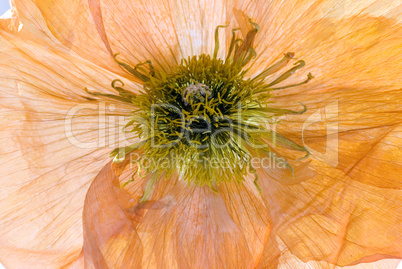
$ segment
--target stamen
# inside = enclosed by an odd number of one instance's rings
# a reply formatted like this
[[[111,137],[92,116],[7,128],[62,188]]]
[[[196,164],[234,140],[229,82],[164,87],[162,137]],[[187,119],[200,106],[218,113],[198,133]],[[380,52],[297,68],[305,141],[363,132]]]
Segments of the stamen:
[[[235,32],[241,29],[239,28],[237,28],[232,30],[232,37],[229,48],[227,55],[226,60],[227,61],[232,53],[232,52],[237,41],[236,39],[236,35]]]
[[[294,57],[294,53],[293,52],[289,52],[283,55],[285,56],[280,60],[267,68],[268,69],[263,70],[260,74],[253,78],[252,81],[256,81],[265,79],[268,76],[278,71],[288,64],[289,61]]]
[[[244,41],[239,49],[235,51],[234,59],[233,60],[235,64],[238,60],[240,57],[240,63],[243,63],[243,59],[241,59],[244,52],[244,57],[253,46],[253,43],[256,35],[260,28],[259,26],[250,19],[247,21],[254,26],[254,28],[248,32],[246,37]]]
[[[140,73],[134,68],[133,68],[127,64],[119,61],[118,59],[117,61],[117,57],[119,54],[120,53],[116,54],[115,53],[114,58],[115,62],[124,68],[132,74],[144,82],[145,82],[149,81],[149,77],[146,76]]]
[[[135,144],[120,148],[117,148],[112,151],[109,155],[109,157],[112,157],[114,163],[121,163],[129,153],[135,150],[137,150],[144,146],[144,144],[147,142],[145,141],[140,141],[142,142],[135,143]]]
[[[127,91],[122,88],[124,85],[124,84],[121,80],[117,79],[114,79],[111,84],[112,88],[116,90],[119,94],[120,96],[127,99],[128,100],[132,100],[130,99],[135,97],[135,95],[131,92]],[[121,85],[121,87],[117,86],[116,87],[116,83],[120,83]]]
[[[217,58],[217,56],[219,49],[219,28],[225,28],[229,26],[230,25],[220,25],[216,27],[215,34],[215,45],[214,54],[214,58]]]
[[[275,153],[276,141],[280,147],[307,153],[305,159],[309,154],[307,149],[281,135],[267,129],[265,120],[276,116],[304,113],[307,108],[304,104],[301,111],[271,107],[270,91],[294,87],[308,83],[313,77],[311,72],[303,82],[275,88],[273,86],[285,80],[306,64],[301,60],[269,84],[264,82],[265,78],[284,68],[295,55],[291,52],[286,53],[282,59],[276,62],[251,79],[246,75],[250,68],[243,69],[257,54],[253,45],[259,26],[243,15],[244,23],[248,22],[253,26],[242,27],[244,40],[236,37],[236,31],[241,29],[233,29],[228,53],[224,59],[217,58],[220,47],[219,38],[219,29],[229,27],[220,24],[215,31],[215,47],[212,55],[203,54],[181,59],[181,63],[168,69],[154,68],[150,60],[133,66],[117,60],[118,53],[113,57],[117,63],[143,82],[143,90],[133,92],[124,89],[124,83],[120,80],[114,80],[111,85],[118,94],[108,94],[86,91],[92,95],[104,97],[132,104],[131,118],[123,128],[123,132],[139,138],[142,141],[125,147],[116,148],[110,155],[116,163],[123,162],[132,151],[138,153],[139,159],[132,162],[136,165],[136,172],[131,179],[123,184],[123,188],[137,177],[146,178],[148,182],[140,202],[148,201],[151,197],[156,184],[161,177],[171,176],[178,173],[181,179],[197,185],[208,185],[214,192],[222,182],[235,181],[239,183],[254,173],[254,186],[261,193],[256,169],[252,166],[252,155],[269,155],[276,161],[293,172],[292,168],[287,161]],[[160,162],[167,161],[171,163],[166,167],[162,167]],[[228,167],[214,166],[214,162],[219,164],[226,163]]]
[[[129,184],[135,181],[135,174],[137,173],[137,169],[133,174],[130,180],[129,180],[124,183],[123,182],[123,186],[122,184],[121,187],[122,189]]]
[[[144,202],[149,201],[153,193],[153,191],[159,179],[159,174],[155,172],[154,172],[148,180],[148,182],[146,186],[143,194],[139,201],[140,203]]]
[[[253,46],[253,43],[256,35],[258,31],[255,27],[253,30],[249,31],[244,41],[241,46],[235,54],[234,57],[234,62],[238,62],[237,61],[243,52],[247,52],[249,49],[249,48]]]
[[[149,75],[145,74],[148,72],[150,76],[153,76],[155,72],[154,69],[154,68],[151,61],[149,60],[143,63],[137,64],[134,69],[136,69],[134,70],[141,74],[141,72],[146,73],[141,75],[148,77],[147,76]],[[140,67],[146,64],[150,65],[149,66],[149,70],[147,70],[143,68]],[[141,71],[138,71],[139,70]]]
[[[276,88],[270,88],[273,90],[278,90],[294,87],[299,86],[305,84],[307,84],[310,80],[314,78],[314,76],[310,73],[308,73],[307,78],[307,79],[302,82],[295,84],[285,86]]]
[[[260,26],[256,23],[251,20],[251,18],[247,21],[254,26],[257,32],[260,30]]]
[[[243,45],[244,40],[240,38],[239,38],[235,40],[235,45],[234,54],[235,56],[239,50],[241,46],[242,43]],[[234,60],[234,55],[233,57]],[[240,46],[239,44],[240,42]]]
[[[279,83],[285,80],[292,75],[298,70],[304,67],[305,65],[305,61],[301,60],[300,60],[293,64],[296,65],[296,66],[287,71],[281,75],[275,80],[266,86],[269,87],[270,87]]]
[[[250,60],[255,58],[257,55],[256,51],[251,47],[249,48],[249,52],[247,56],[242,63],[242,66],[245,66]]]
[[[257,173],[255,169],[253,170],[255,171],[249,171],[255,175],[255,179],[254,179],[253,183],[260,195],[262,194],[262,190],[258,183],[259,178]]]
[[[84,91],[94,96],[100,96],[116,100],[120,101],[125,102],[131,103],[131,99],[130,99],[123,97],[111,94],[106,94],[97,92],[93,92],[89,91],[85,86]]]
[[[288,139],[280,134],[271,130],[269,130],[266,132],[267,138],[268,138],[274,143],[289,149],[291,149],[304,152],[308,152],[308,151],[305,147],[301,146],[289,139]]]

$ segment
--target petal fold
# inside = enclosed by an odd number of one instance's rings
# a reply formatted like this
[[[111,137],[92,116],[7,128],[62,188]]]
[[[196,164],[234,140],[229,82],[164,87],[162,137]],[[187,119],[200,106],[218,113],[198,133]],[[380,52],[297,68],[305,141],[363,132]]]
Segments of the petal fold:
[[[2,173],[0,180],[1,189],[0,194],[0,260],[8,269],[17,266],[33,268],[61,267],[72,262],[78,258],[82,245],[82,210],[86,193],[90,182],[108,158],[108,153],[112,150],[106,145],[115,146],[116,141],[106,140],[106,136],[110,139],[109,133],[115,133],[120,128],[116,120],[107,133],[106,119],[108,114],[123,115],[131,110],[125,105],[115,105],[113,112],[108,109],[110,104],[88,100],[84,87],[103,92],[109,92],[110,82],[117,76],[61,49],[56,45],[47,47],[0,30],[0,123],[0,169]],[[105,118],[98,112],[104,107]],[[127,86],[137,87],[128,81]]]
[[[83,214],[84,238],[84,254],[86,267],[93,268],[140,268],[142,261],[142,245],[136,230],[129,216],[128,209],[134,205],[134,199],[131,199],[129,194],[120,188],[118,179],[119,172],[113,171],[111,161],[101,170],[89,188],[86,198]]]
[[[318,174],[313,178],[296,185],[284,185],[267,178],[262,184],[263,193],[269,207],[273,226],[273,233],[282,240],[291,253],[305,262],[312,260],[322,261],[341,266],[351,265],[363,262],[371,262],[386,258],[402,258],[402,250],[399,244],[402,230],[401,191],[375,187],[352,180],[342,172],[321,162],[314,162],[312,167]]]

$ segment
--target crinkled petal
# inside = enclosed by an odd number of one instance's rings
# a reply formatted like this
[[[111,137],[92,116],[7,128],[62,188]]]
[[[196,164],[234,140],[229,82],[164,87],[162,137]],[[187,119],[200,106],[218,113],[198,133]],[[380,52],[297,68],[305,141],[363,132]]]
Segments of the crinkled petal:
[[[208,187],[191,186],[175,177],[166,180],[162,179],[156,186],[151,200],[143,203],[138,203],[143,190],[136,187],[134,192],[130,194],[124,190],[110,187],[117,182],[116,176],[111,176],[110,168],[106,166],[94,182],[88,194],[84,214],[86,241],[91,247],[91,253],[84,252],[90,257],[102,257],[102,262],[113,267],[118,267],[128,261],[141,263],[142,268],[214,268],[231,267],[252,268],[259,263],[270,229],[267,211],[252,182],[241,186],[230,184],[220,187],[220,193],[215,193]],[[147,180],[137,178],[135,184],[145,185]],[[102,263],[96,263],[102,268]]]
[[[303,177],[298,184],[283,184],[278,176],[273,181],[268,173],[262,176],[264,206],[247,186],[244,190],[228,186],[217,195],[207,188],[189,187],[181,182],[169,187],[161,183],[154,196],[156,203],[152,203],[132,220],[138,228],[146,265],[218,265],[242,262],[252,266],[263,255],[261,247],[271,228],[265,215],[246,217],[246,212],[269,209],[273,230],[266,250],[275,249],[276,234],[284,243],[286,248],[302,260],[320,260],[341,265],[373,261],[380,258],[401,256],[398,244],[400,240],[401,206],[397,172],[384,176],[382,171],[386,169],[400,170],[400,108],[394,100],[400,100],[400,91],[395,90],[400,78],[394,70],[400,70],[400,26],[395,23],[400,13],[394,1],[331,1],[238,1],[238,7],[264,28],[255,42],[260,55],[251,71],[256,72],[283,52],[292,51],[311,64],[311,70],[317,77],[314,84],[281,92],[276,99],[279,105],[300,101],[305,103],[311,112],[300,118],[288,118],[282,125],[290,138],[298,137],[302,129],[306,131],[305,140],[310,149],[315,149],[312,167],[319,174],[306,181]],[[125,59],[132,63],[149,59],[162,66],[188,55],[211,51],[215,26],[225,21],[224,17],[212,16],[215,24],[204,24],[205,13],[199,12],[209,8],[224,16],[225,4],[173,2],[150,5],[139,3],[138,7],[128,4],[122,8],[109,1],[70,2],[26,1],[16,2],[18,19],[10,20],[16,25],[21,21],[27,27],[19,33],[33,42],[46,38],[65,48],[64,54],[77,53],[86,59],[115,71],[117,65],[112,63],[110,51],[123,52]],[[6,138],[13,137],[24,142],[10,143],[5,154],[6,166],[12,161],[24,171],[40,175],[46,170],[45,164],[55,165],[57,159],[67,163],[66,155],[80,164],[70,161],[72,170],[64,178],[79,178],[84,186],[95,172],[95,159],[102,163],[104,158],[87,153],[92,162],[84,162],[79,152],[70,150],[61,142],[58,147],[49,148],[52,141],[66,141],[59,137],[59,127],[49,136],[58,116],[66,112],[70,104],[83,101],[76,88],[83,83],[75,76],[68,76],[72,81],[66,87],[60,74],[77,70],[65,61],[66,67],[46,78],[58,86],[56,92],[45,79],[35,86],[36,91],[30,91],[32,77],[38,76],[29,60],[16,71],[25,83],[5,84],[7,88],[29,92],[34,96],[15,103],[12,97],[5,108],[11,111],[6,114],[1,130]],[[121,238],[112,237],[112,242],[99,237],[98,245],[108,250],[115,265],[122,261],[119,256],[113,256],[122,244],[139,240],[130,228]],[[62,261],[58,265],[83,261],[76,237],[70,241],[60,236],[66,242],[75,247],[58,246]],[[323,156],[319,154],[320,148],[336,140],[333,132],[328,140],[321,125],[336,124],[335,130],[341,130],[338,153],[333,146]],[[323,121],[313,121],[305,130],[302,125],[308,117],[319,117],[314,113],[325,105],[328,118]],[[44,199],[21,203],[26,197],[17,197],[7,208],[16,204],[22,208],[39,205],[42,213]],[[42,176],[22,188],[30,190],[31,185],[38,189],[51,186],[53,181],[42,181]],[[235,193],[242,193],[233,197],[255,197],[234,203],[227,203]],[[6,74],[12,74],[13,59],[6,58]],[[90,170],[84,178],[76,174],[86,163]],[[9,154],[13,148],[24,148],[26,136],[30,146],[19,153]],[[45,56],[56,47],[47,47],[34,47]],[[60,100],[49,104],[43,96],[56,95]],[[34,232],[52,239],[53,233],[65,229],[52,227],[52,234]],[[96,89],[105,84],[101,81],[86,81]],[[107,171],[100,173],[100,178],[116,179]],[[55,208],[46,218],[54,216],[63,203],[58,202]],[[33,250],[36,239],[24,246],[29,251]],[[21,238],[22,230],[17,226],[14,238]],[[35,219],[35,228],[49,222]],[[10,250],[15,246],[19,249],[22,243],[11,241]],[[14,111],[18,110],[31,111],[22,117]],[[196,250],[213,246],[199,256]],[[35,63],[40,62],[38,53],[32,51]],[[21,210],[17,208],[4,222],[8,221]],[[72,19],[77,11],[85,13],[78,19]],[[49,73],[49,62],[39,65]],[[114,195],[110,190],[107,195],[125,196],[115,189]],[[93,135],[82,132],[83,138],[92,139]],[[13,56],[23,54],[18,49],[11,52]],[[353,19],[339,20],[345,13]],[[162,32],[174,25],[175,32]],[[39,249],[43,250],[46,241],[40,241]],[[7,31],[14,32],[17,27],[8,26]],[[339,157],[337,164],[332,164],[333,156]],[[90,35],[79,35],[85,28]],[[386,15],[388,19],[368,17]],[[376,237],[367,237],[374,229]],[[41,259],[42,265],[52,258]],[[47,191],[42,197],[52,197]],[[86,124],[88,117],[80,117]],[[253,200],[255,209],[249,210]],[[355,137],[363,138],[358,144]],[[254,246],[249,240],[258,241]],[[331,106],[335,98],[338,104]],[[101,75],[99,80],[108,78]],[[195,236],[199,241],[190,240]],[[42,157],[51,155],[52,159]],[[108,229],[99,232],[107,233]]]
[[[284,269],[380,269],[398,269],[398,266],[401,262],[401,260],[393,259],[386,259],[374,262],[368,263],[362,263],[357,265],[347,266],[335,266],[329,263],[321,261],[314,261],[304,262],[299,259],[294,255],[291,254],[289,250],[281,246],[281,250],[277,252],[279,254],[275,257],[275,252],[271,249],[269,250],[272,252],[265,251],[264,253],[265,255],[261,261],[259,268],[271,269],[275,269],[279,268]],[[274,257],[276,262],[271,259]]]
[[[249,248],[254,261],[260,261],[262,253],[271,231],[271,226],[267,209],[252,179],[246,179],[243,184],[239,185],[235,183],[226,183],[221,187],[219,189],[219,193],[222,194],[224,200],[229,214],[236,225],[240,227]]]
[[[156,205],[150,208],[139,225],[138,229],[144,249],[143,267],[148,268],[201,268],[220,268],[224,266],[233,267],[240,265],[249,266],[254,263],[252,254],[249,248],[241,227],[237,226],[229,214],[223,199],[219,194],[215,194],[207,187],[201,188],[197,186],[189,187],[186,183],[179,181],[168,192],[164,192]]]
[[[392,189],[380,188],[354,181],[338,169],[333,168],[319,161],[315,161],[311,166],[318,174],[313,178],[295,185],[284,185],[270,178],[268,173],[261,186],[270,211],[273,228],[273,232],[282,240],[290,252],[305,262],[312,260],[323,261],[342,266],[365,262],[370,262],[385,258],[400,258],[402,254],[400,243],[402,227],[401,191]]]
[[[333,66],[326,64],[330,61],[335,61],[340,64],[347,65],[352,61],[339,61],[339,55],[330,50],[355,54],[357,49],[352,47],[343,48],[349,43],[342,40],[332,44],[328,51],[321,48],[328,46],[333,36],[343,32],[339,29],[352,33],[349,28],[337,22],[346,18],[351,19],[358,17],[379,17],[390,22],[390,26],[401,21],[401,5],[399,0],[349,0],[345,1],[325,0],[297,1],[299,0],[279,1],[247,0],[235,2],[236,8],[242,11],[261,27],[254,43],[257,54],[256,62],[250,69],[252,74],[261,71],[276,59],[282,57],[283,53],[292,51],[296,53],[296,57],[306,60],[310,70],[317,78],[319,73],[311,71],[311,64],[318,64],[327,65],[328,70],[334,70]],[[314,55],[324,59],[318,61],[310,61],[309,57]],[[366,27],[367,22],[363,21],[359,22],[355,21],[356,26]],[[236,24],[236,20],[232,17],[232,23]],[[372,39],[377,33],[373,32]],[[357,39],[363,35],[356,35]],[[370,35],[364,37],[370,38]]]
[[[225,23],[226,17],[226,5],[225,1],[214,0],[212,1],[198,1],[194,2],[182,0],[178,1],[137,1],[133,2],[127,1],[102,0],[101,2],[102,12],[104,18],[106,31],[109,38],[113,51],[122,53],[130,62],[137,63],[149,60],[158,65],[165,67],[177,62],[182,58],[203,53],[212,53],[214,42],[214,33],[216,26]]]
[[[296,56],[307,61],[306,72],[311,72],[317,77],[305,86],[278,91],[275,98],[276,104],[281,107],[286,106],[294,108],[301,102],[308,107],[307,114],[283,118],[277,131],[305,146],[312,152],[310,168],[316,171],[317,175],[300,183],[288,184],[287,178],[280,179],[269,171],[261,171],[263,194],[270,211],[273,228],[273,234],[264,253],[264,260],[276,263],[283,253],[274,247],[278,242],[274,235],[281,239],[291,253],[305,262],[314,260],[342,266],[393,257],[400,258],[402,254],[400,249],[402,214],[401,187],[400,174],[402,170],[401,140],[402,113],[400,103],[402,96],[401,86],[402,78],[397,70],[401,70],[401,26],[393,16],[376,18],[369,16],[368,8],[372,3],[346,19],[334,15],[307,22],[302,16],[295,20],[294,27],[287,32],[282,28],[277,28],[287,38],[279,38],[280,42],[272,44],[272,48],[284,48],[289,51],[296,51]],[[300,76],[293,76],[288,84],[303,80]],[[294,12],[277,7],[278,12]],[[291,34],[299,30],[298,37]],[[284,20],[283,27],[290,27]]]
[[[95,8],[90,9],[91,4],[96,6],[95,1],[46,1],[24,0],[12,0],[12,8],[20,26],[15,33],[27,39],[39,40],[44,43],[51,44],[59,44],[72,53],[77,53],[82,57],[102,67],[118,72],[119,68],[112,58],[113,54],[105,32],[104,25],[100,11]]]
[[[402,97],[402,76],[394,70],[402,69],[401,43],[402,26],[383,18],[357,17],[340,21],[335,25],[333,21],[324,21],[322,26],[317,26],[320,34],[311,33],[310,42],[323,44],[314,49],[315,53],[309,53],[313,73],[318,75],[311,83],[298,89],[280,90],[275,99],[278,105],[301,102],[309,108],[306,115],[284,119],[279,126],[279,131],[289,137],[302,137],[304,143],[317,158],[343,171],[355,180],[386,188],[401,188],[400,176],[402,155],[400,145],[401,138],[402,110],[400,104]],[[331,57],[323,56],[329,54],[324,51],[331,51]]]
[[[271,237],[264,251],[264,254],[262,258],[258,268],[275,269],[279,268],[284,269],[375,269],[379,268],[384,269],[397,269],[399,263],[402,263],[402,261],[397,259],[384,259],[379,261],[368,263],[362,263],[357,265],[345,266],[335,266],[330,263],[322,261],[312,261],[304,262],[300,260],[297,256],[292,254],[279,237],[277,237],[273,241]]]
[[[0,260],[8,269],[16,266],[34,268],[61,267],[79,257],[82,246],[82,228],[81,217],[84,200],[90,182],[105,162],[111,149],[107,147],[108,142],[113,147],[116,142],[105,139],[108,134],[105,130],[106,120],[99,111],[110,112],[108,103],[88,100],[89,95],[83,90],[86,86],[92,90],[110,93],[110,81],[118,77],[86,61],[68,54],[68,51],[27,41],[5,32],[0,31],[0,95],[1,100],[0,109],[1,132],[0,167],[2,173],[0,199]],[[113,113],[120,116],[129,111],[126,105],[115,105]],[[112,125],[108,132],[117,131],[121,127]],[[128,87],[139,87],[127,82]]]
[[[110,162],[99,172],[88,191],[85,202],[83,214],[84,238],[84,247],[85,265],[89,268],[140,268],[142,261],[142,245],[138,235],[134,224],[130,218],[129,209],[136,203],[127,192],[119,188],[119,171],[114,171]]]
[[[186,268],[211,268],[236,267],[251,268],[256,265],[261,257],[263,246],[270,229],[265,208],[255,190],[249,189],[254,184],[237,188],[231,185],[221,187],[220,194],[213,193],[209,187],[188,186],[188,184],[181,181],[164,183],[165,187],[161,184],[155,192],[155,197],[160,197],[154,207],[150,209],[141,222],[138,228],[144,248],[144,267],[160,267],[164,265],[169,268],[173,267]]]
[[[181,1],[169,1],[165,2],[151,1],[116,1],[112,0],[68,1],[64,0],[50,1],[15,0],[15,6],[22,24],[26,25],[27,31],[41,34],[45,33],[52,40],[56,40],[81,56],[103,67],[116,71],[118,66],[113,63],[112,55],[118,53],[128,62],[134,65],[149,60],[155,64],[165,68],[189,56],[212,52],[214,44],[214,33],[216,26],[226,22],[226,1],[199,1],[195,2]]]

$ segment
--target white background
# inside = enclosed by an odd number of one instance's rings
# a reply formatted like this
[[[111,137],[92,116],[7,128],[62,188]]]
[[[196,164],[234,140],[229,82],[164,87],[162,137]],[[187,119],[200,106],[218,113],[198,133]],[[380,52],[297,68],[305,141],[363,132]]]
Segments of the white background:
[[[8,0],[0,0],[0,15],[4,14],[9,8],[10,10],[10,6]]]

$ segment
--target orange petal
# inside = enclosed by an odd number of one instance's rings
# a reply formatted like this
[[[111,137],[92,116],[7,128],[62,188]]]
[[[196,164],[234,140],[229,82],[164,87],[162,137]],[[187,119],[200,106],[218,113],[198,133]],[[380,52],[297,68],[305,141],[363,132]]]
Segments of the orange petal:
[[[143,267],[158,267],[162,266],[184,268],[196,267],[205,268],[242,267],[247,268],[257,264],[261,256],[264,243],[269,232],[269,226],[267,216],[263,209],[264,207],[257,195],[256,191],[251,191],[243,187],[239,188],[229,185],[222,188],[222,195],[213,193],[209,187],[190,186],[182,181],[170,182],[160,182],[155,191],[154,198],[158,197],[159,206],[151,207],[139,225],[138,230],[144,249]]]
[[[218,189],[223,197],[229,214],[238,227],[240,227],[249,248],[254,261],[260,261],[262,253],[271,231],[270,221],[268,211],[256,187],[251,179],[247,179],[240,185],[233,182],[231,183],[226,183]]]
[[[399,174],[401,170],[400,129],[402,122],[402,112],[400,104],[402,97],[402,76],[394,71],[402,68],[399,37],[402,33],[402,26],[384,18],[356,17],[339,21],[325,20],[315,26],[319,33],[311,32],[309,42],[321,44],[315,48],[316,54],[308,52],[311,58],[312,66],[319,75],[310,84],[300,88],[280,91],[275,99],[278,105],[284,105],[298,101],[303,103],[309,108],[305,115],[284,119],[278,127],[280,132],[291,138],[303,137],[305,145],[320,159],[348,174],[353,179],[380,187],[393,188],[401,188]],[[331,59],[320,58],[319,50],[331,52]]]
[[[108,163],[99,173],[89,188],[86,198],[83,214],[84,238],[84,245],[85,265],[91,268],[140,268],[142,261],[142,246],[135,228],[129,217],[128,209],[135,204],[134,199],[130,199],[130,195],[119,187],[118,175],[112,169],[112,164]]]
[[[400,174],[402,170],[401,132],[402,125],[391,126],[387,125],[382,127],[370,128],[341,132],[338,137],[339,139],[338,147],[331,148],[325,148],[328,142],[328,138],[324,135],[314,136],[305,139],[306,145],[311,148],[318,149],[324,153],[326,151],[335,150],[334,159],[339,160],[336,168],[341,170],[354,180],[381,188],[402,189],[402,183],[400,179]],[[323,143],[324,147],[318,145]],[[325,161],[326,156],[321,160]]]
[[[172,64],[180,61],[180,58],[203,53],[212,53],[214,44],[214,33],[216,26],[226,23],[226,1],[214,1],[191,3],[187,1],[169,1],[163,4],[156,1],[118,1],[102,0],[50,1],[16,0],[15,3],[20,19],[30,32],[45,32],[52,39],[56,39],[84,58],[113,71],[117,71],[118,66],[114,64],[111,55],[121,53],[128,63],[135,64],[149,60],[155,64],[166,68]]]
[[[263,203],[251,180],[246,185],[238,186],[228,184],[220,187],[221,195],[213,193],[209,187],[190,186],[186,183],[172,178],[166,181],[162,180],[157,184],[151,201],[141,204],[137,204],[139,196],[128,195],[125,191],[115,187],[118,182],[109,165],[102,170],[92,185],[87,197],[84,213],[85,245],[85,254],[101,268],[106,264],[113,267],[118,267],[130,261],[142,263],[142,267],[201,268],[219,268],[226,266],[250,268],[257,265],[261,257],[270,229],[267,212]]]
[[[271,269],[283,268],[284,269],[292,269],[296,268],[301,269],[367,269],[397,269],[399,263],[402,263],[402,261],[397,259],[385,259],[375,262],[367,263],[363,263],[356,265],[342,267],[333,265],[327,262],[321,261],[313,261],[303,262],[290,252],[279,238],[277,236],[276,240],[271,238],[267,245],[264,251],[264,256],[263,256],[258,268]]]
[[[112,45],[113,51],[122,53],[128,60],[129,62],[136,63],[150,59],[154,63],[164,67],[180,61],[180,58],[186,58],[193,55],[198,55],[202,53],[213,53],[214,43],[214,35],[215,29],[218,25],[225,24],[226,20],[226,15],[225,11],[227,3],[219,0],[192,2],[183,0],[177,1],[167,1],[163,3],[156,1],[138,1],[134,2],[126,1],[121,1],[117,3],[116,1],[105,0],[101,2],[106,31]]]
[[[40,40],[49,44],[60,44],[64,45],[66,49],[77,53],[82,57],[102,67],[118,72],[119,68],[113,61],[111,48],[106,36],[102,20],[97,18],[102,16],[99,11],[94,11],[94,18],[90,10],[89,4],[97,1],[45,1],[23,0],[15,0],[12,4],[17,16],[22,26],[17,34],[27,39]]]
[[[305,41],[293,41],[303,58],[307,60],[316,78],[308,86],[280,91],[276,100],[278,105],[288,105],[292,102],[301,101],[310,109],[305,116],[289,117],[281,122],[279,126],[280,132],[295,140],[302,135],[306,146],[322,154],[313,156],[337,168],[336,169],[315,160],[313,166],[319,175],[314,178],[296,185],[284,185],[267,179],[262,186],[268,203],[272,207],[273,232],[281,238],[291,253],[304,261],[315,260],[341,265],[369,262],[390,257],[401,257],[401,249],[398,243],[401,233],[401,215],[400,184],[401,159],[400,152],[400,134],[401,114],[399,101],[402,97],[400,87],[401,77],[392,70],[400,70],[400,41],[401,27],[392,20],[363,17],[342,20],[326,19],[317,21],[310,27],[305,28]],[[264,254],[264,259],[269,261],[276,258],[270,255],[273,247],[269,247]]]
[[[347,172],[348,176],[355,180],[378,187],[396,189],[402,190],[401,174],[402,170],[402,125],[394,126],[386,130],[380,138],[372,143],[370,147],[365,149],[367,149]]]
[[[284,53],[292,51],[296,53],[296,57],[304,59],[311,68],[312,61],[310,61],[309,56],[314,54],[324,59],[319,62],[324,64],[331,60],[338,60],[337,62],[341,64],[347,65],[350,61],[339,61],[338,55],[333,54],[331,50],[337,50],[338,48],[341,53],[345,52],[356,53],[356,50],[340,49],[346,43],[341,38],[338,43],[334,43],[329,50],[321,50],[322,46],[327,46],[332,39],[332,35],[337,33],[334,30],[334,26],[339,29],[344,27],[337,24],[337,20],[347,18],[352,18],[359,15],[363,15],[379,17],[382,16],[400,21],[401,17],[400,12],[400,1],[396,0],[348,0],[340,2],[335,0],[322,0],[300,1],[295,0],[283,1],[245,0],[236,2],[236,8],[243,11],[246,14],[254,21],[262,27],[255,40],[257,56],[256,63],[251,66],[251,74],[261,71],[277,58],[281,58]],[[324,26],[327,20],[333,20],[335,25],[328,25]],[[331,65],[328,70],[334,70]],[[314,75],[319,74],[314,71]],[[317,39],[321,39],[319,43]],[[361,22],[362,26],[365,24]]]
[[[104,139],[107,133],[99,130],[98,102],[86,103],[84,88],[86,86],[95,91],[108,92],[110,81],[117,77],[109,72],[55,47],[30,42],[2,31],[0,31],[0,49],[2,53],[0,60],[0,96],[1,100],[0,107],[0,138],[2,146],[0,152],[1,185],[0,206],[0,260],[7,267],[12,268],[16,266],[34,268],[54,267],[59,268],[71,262],[79,256],[82,245],[82,231],[81,216],[85,195],[91,181],[105,162],[111,149],[98,147],[107,145]],[[71,119],[71,124],[68,123],[68,115],[77,105],[84,106]],[[127,107],[119,105],[113,113],[128,113]],[[89,145],[89,148],[78,148],[76,143]],[[74,136],[66,137],[69,126]]]
[[[379,188],[353,181],[342,172],[315,160],[312,166],[318,173],[316,177],[296,185],[284,185],[267,178],[261,184],[264,196],[270,209],[274,232],[292,253],[305,262],[311,260],[323,261],[342,266],[365,262],[370,262],[385,258],[402,257],[402,249],[399,243],[401,236],[402,203],[400,192],[396,190]]]

